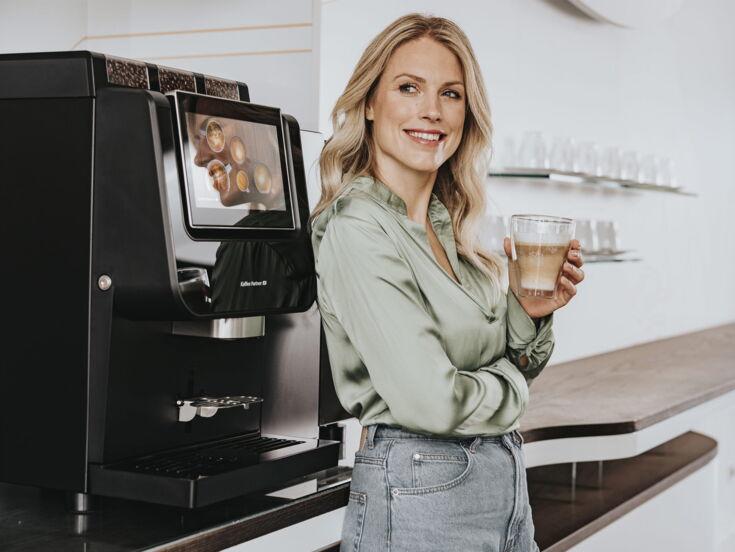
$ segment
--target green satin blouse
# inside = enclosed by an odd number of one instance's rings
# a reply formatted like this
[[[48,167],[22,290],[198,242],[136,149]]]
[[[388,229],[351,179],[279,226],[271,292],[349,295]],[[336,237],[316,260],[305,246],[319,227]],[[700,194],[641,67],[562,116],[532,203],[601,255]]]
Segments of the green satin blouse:
[[[460,283],[456,282],[438,263],[430,247],[425,227],[408,218],[405,202],[380,181],[366,176],[355,179],[332,205],[312,221],[312,243],[316,261],[318,300],[336,392],[344,408],[359,419],[363,426],[378,423],[404,427],[409,430],[444,436],[495,435],[517,429],[528,402],[528,384],[546,366],[553,349],[552,314],[542,319],[538,329],[511,292],[497,294],[501,300],[493,302],[492,281],[457,253],[449,211],[433,193],[427,214]],[[518,359],[525,353],[529,363],[521,370]]]

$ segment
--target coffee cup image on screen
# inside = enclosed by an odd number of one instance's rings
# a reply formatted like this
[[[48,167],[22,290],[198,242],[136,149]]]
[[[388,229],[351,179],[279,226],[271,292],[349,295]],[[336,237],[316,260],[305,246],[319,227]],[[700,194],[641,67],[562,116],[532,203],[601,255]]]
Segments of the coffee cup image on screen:
[[[286,211],[284,192],[284,180],[281,167],[277,129],[271,125],[197,113],[186,113],[189,155],[193,164],[190,173],[194,204],[198,208],[236,209],[244,215],[251,211]]]

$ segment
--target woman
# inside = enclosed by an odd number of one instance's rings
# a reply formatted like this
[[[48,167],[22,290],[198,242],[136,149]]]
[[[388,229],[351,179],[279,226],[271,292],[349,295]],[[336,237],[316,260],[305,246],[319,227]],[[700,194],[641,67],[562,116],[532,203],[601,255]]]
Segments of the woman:
[[[332,114],[334,133],[321,155],[322,196],[312,215],[312,238],[318,273],[318,298],[336,391],[344,407],[362,422],[364,439],[356,456],[342,539],[342,550],[536,551],[518,425],[528,400],[528,384],[545,366],[553,349],[552,312],[570,301],[583,277],[579,243],[573,240],[555,300],[520,298],[501,289],[501,260],[478,247],[474,225],[485,210],[483,158],[490,144],[491,124],[482,77],[466,36],[449,20],[412,14],[398,19],[377,36],[365,50]]]

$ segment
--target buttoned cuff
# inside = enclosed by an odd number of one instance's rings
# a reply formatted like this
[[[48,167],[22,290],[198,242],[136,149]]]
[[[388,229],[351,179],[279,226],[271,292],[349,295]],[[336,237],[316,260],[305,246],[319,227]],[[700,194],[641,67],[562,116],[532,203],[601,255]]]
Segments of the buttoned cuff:
[[[513,292],[509,290],[507,294],[507,348],[511,359],[523,374],[528,383],[539,374],[548,361],[554,348],[554,339],[552,327],[553,321],[553,312],[542,318],[537,330],[533,319],[526,313]],[[524,354],[528,360],[528,366],[520,368],[520,358]]]
[[[507,310],[508,346],[513,349],[523,349],[539,337],[542,336],[547,337],[551,332],[551,328],[553,320],[553,313],[546,316],[541,319],[538,330],[536,328],[534,321],[525,311],[512,291],[508,289],[507,298]]]

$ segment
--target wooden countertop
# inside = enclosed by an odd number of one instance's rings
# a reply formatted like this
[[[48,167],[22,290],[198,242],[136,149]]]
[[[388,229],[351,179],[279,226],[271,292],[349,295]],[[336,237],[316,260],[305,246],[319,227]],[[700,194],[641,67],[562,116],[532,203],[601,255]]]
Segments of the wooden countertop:
[[[735,389],[735,323],[653,342],[548,367],[531,383],[529,407],[521,422],[521,430],[526,442],[573,437],[609,435],[635,432]]]
[[[136,552],[154,550],[158,552],[213,552],[231,547],[345,506],[348,500],[351,468],[335,467],[318,473],[319,483],[317,492],[294,499],[276,498],[259,492],[194,510],[189,510],[128,500],[93,496],[92,511],[86,514],[74,514],[69,509],[70,503],[64,492],[0,483],[0,549],[4,552]],[[308,476],[295,481],[306,480]]]

